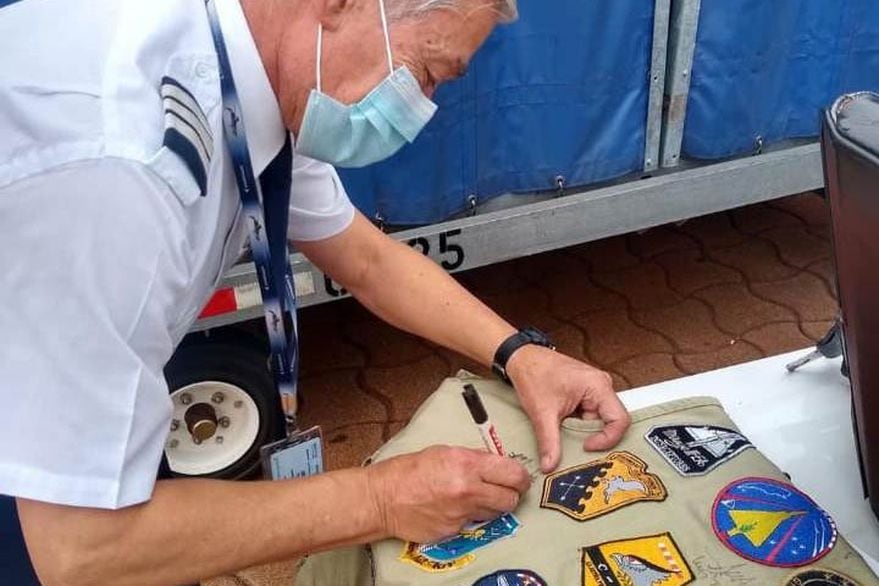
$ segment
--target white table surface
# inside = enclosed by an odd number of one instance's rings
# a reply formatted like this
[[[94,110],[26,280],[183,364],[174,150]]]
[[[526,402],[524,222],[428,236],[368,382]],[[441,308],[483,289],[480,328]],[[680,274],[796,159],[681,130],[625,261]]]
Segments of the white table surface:
[[[620,397],[630,410],[676,399],[695,396],[715,396],[742,431],[760,451],[791,476],[794,482],[831,514],[843,536],[859,550],[875,572],[879,575],[879,524],[863,495],[851,416],[851,402],[848,382],[840,373],[841,359],[816,361],[791,374],[786,371],[785,364],[810,351],[805,350],[620,393]]]

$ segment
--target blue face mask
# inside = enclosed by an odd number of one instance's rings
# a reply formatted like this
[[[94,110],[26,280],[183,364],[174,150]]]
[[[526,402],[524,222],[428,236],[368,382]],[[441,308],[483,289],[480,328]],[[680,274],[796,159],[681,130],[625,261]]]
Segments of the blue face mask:
[[[341,167],[362,167],[391,157],[404,145],[413,141],[437,111],[437,105],[426,97],[409,69],[404,66],[394,71],[383,0],[380,0],[382,18],[390,75],[357,104],[344,105],[321,91],[322,26],[318,28],[317,88],[311,91],[296,145],[297,153]]]

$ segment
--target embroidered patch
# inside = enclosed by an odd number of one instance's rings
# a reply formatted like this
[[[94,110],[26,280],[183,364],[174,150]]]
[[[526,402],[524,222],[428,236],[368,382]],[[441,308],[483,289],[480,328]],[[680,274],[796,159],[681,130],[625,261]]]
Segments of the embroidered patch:
[[[683,476],[693,476],[704,475],[745,450],[754,447],[747,438],[734,430],[713,426],[699,426],[676,425],[653,427],[645,436],[646,441],[659,452],[667,462]]]
[[[637,457],[627,452],[615,452],[602,459],[559,471],[545,478],[541,507],[557,510],[579,521],[595,518],[640,501],[663,501],[667,496],[667,491],[658,476],[647,472],[647,465]]]
[[[693,573],[669,532],[658,535],[608,542],[582,549],[583,586],[683,586],[694,581]]]
[[[788,579],[784,586],[859,586],[855,581],[837,572],[831,570],[817,569],[813,569],[796,574]]]
[[[515,534],[521,525],[517,518],[511,514],[506,514],[491,521],[467,527],[456,536],[442,542],[431,544],[425,544],[407,543],[401,556],[401,560],[414,564],[427,572],[441,572],[461,568],[472,562],[475,558],[473,552]]]
[[[546,581],[534,572],[527,570],[503,570],[483,577],[473,584],[473,586],[547,586]]]
[[[776,567],[797,567],[813,563],[826,555],[835,546],[837,531],[835,524],[828,514],[806,495],[793,486],[776,480],[765,478],[744,478],[730,484],[718,493],[712,509],[712,526],[717,537],[730,549],[742,557],[761,564]]]
[[[213,154],[213,138],[207,118],[193,95],[175,79],[166,76],[162,78],[161,93],[164,111],[165,131],[163,144],[180,157],[192,174],[201,191],[202,197],[207,193],[207,174]]]

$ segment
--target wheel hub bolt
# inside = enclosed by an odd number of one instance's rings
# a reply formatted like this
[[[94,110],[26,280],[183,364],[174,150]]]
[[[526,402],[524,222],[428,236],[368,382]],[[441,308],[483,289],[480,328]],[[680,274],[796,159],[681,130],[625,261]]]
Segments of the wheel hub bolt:
[[[187,428],[194,441],[197,445],[213,437],[216,432],[218,423],[215,409],[210,403],[197,403],[188,408],[184,416]]]
[[[212,396],[211,401],[216,404],[220,404],[224,401],[225,397],[223,393],[221,392],[215,392]]]
[[[226,416],[219,418],[218,424],[219,422],[220,427],[224,428],[228,428],[231,424],[231,420]]]
[[[180,401],[182,405],[187,405],[191,404],[192,400],[192,396],[191,395],[187,393],[183,393],[180,397]]]
[[[172,432],[174,432],[178,430],[180,425],[180,421],[176,419],[175,419],[171,421],[171,426],[170,428]]]
[[[224,440],[223,436],[216,436],[215,441],[218,444],[222,444]]]
[[[179,443],[180,442],[176,439],[174,439],[170,441],[168,447],[170,449],[175,449],[178,447]]]

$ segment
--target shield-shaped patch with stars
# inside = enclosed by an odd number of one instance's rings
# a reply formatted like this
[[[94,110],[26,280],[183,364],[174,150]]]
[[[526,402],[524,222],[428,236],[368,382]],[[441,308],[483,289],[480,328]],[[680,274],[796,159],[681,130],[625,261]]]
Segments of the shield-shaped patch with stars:
[[[544,485],[541,507],[557,510],[578,521],[585,521],[642,501],[664,501],[668,493],[658,476],[647,472],[647,464],[629,452],[613,452],[604,458],[562,470],[547,476]]]

